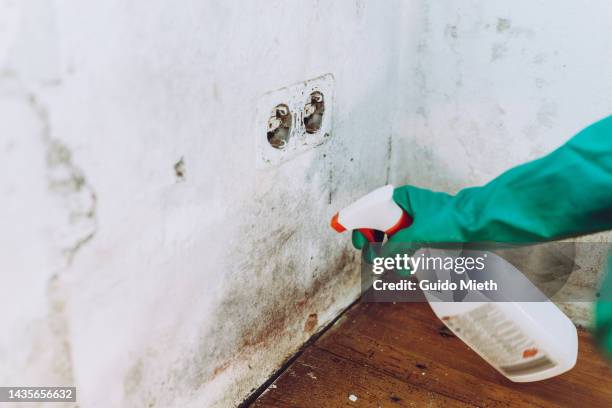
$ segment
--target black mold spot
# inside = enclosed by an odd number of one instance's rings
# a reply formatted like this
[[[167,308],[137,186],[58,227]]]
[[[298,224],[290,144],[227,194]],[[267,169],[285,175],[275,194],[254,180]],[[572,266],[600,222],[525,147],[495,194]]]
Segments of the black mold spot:
[[[185,166],[184,159],[182,156],[179,161],[177,161],[174,165],[174,169],[177,182],[184,181],[185,179],[185,175],[186,171]]]

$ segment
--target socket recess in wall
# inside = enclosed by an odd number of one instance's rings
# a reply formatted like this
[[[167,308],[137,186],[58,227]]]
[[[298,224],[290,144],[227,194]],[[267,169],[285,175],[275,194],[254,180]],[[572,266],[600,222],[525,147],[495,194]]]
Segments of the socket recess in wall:
[[[332,125],[334,78],[332,74],[328,74],[279,89],[265,94],[258,99],[256,106],[256,121],[255,125],[256,147],[256,163],[258,169],[276,166],[302,153],[326,142],[331,136]]]

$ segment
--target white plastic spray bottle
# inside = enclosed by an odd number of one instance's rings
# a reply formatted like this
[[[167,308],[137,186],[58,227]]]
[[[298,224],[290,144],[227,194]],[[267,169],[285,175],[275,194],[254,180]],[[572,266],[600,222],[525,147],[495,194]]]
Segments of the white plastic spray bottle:
[[[334,215],[331,221],[331,227],[340,233],[349,230],[359,230],[371,243],[376,241],[374,234],[375,231],[383,231],[387,236],[391,236],[398,231],[409,226],[412,222],[412,218],[395,203],[392,198],[394,189],[393,185],[387,185],[371,192],[340,211]]]
[[[487,269],[488,278],[495,281],[506,282],[534,295],[528,299],[541,299],[533,302],[493,302],[477,291],[470,293],[469,297],[458,303],[451,298],[444,299],[440,292],[424,291],[425,296],[433,311],[456,336],[462,340],[498,371],[509,379],[516,382],[530,382],[550,378],[570,370],[576,363],[578,348],[577,332],[575,326],[555,304],[551,302],[519,271],[510,263],[493,253],[487,251],[488,263],[493,263],[493,267]],[[389,236],[411,224],[413,220],[393,200],[393,185],[387,185],[371,192],[337,213],[332,219],[331,226],[338,232],[359,229],[371,243],[376,240],[375,231],[383,231]],[[419,252],[426,256],[458,256],[452,251],[426,248]],[[439,279],[450,279],[449,271],[430,271],[428,276],[417,274],[418,279],[430,278],[432,273]]]

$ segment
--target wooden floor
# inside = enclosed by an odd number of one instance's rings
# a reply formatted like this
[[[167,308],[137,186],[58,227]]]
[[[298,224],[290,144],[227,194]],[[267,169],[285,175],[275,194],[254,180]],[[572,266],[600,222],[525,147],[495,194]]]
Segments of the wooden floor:
[[[549,380],[519,384],[510,382],[488,365],[461,341],[450,333],[435,316],[426,303],[357,303],[338,320],[336,324],[305,350],[252,405],[258,407],[400,407],[406,406],[455,407],[471,406],[502,407],[530,406],[543,407],[612,407],[612,370],[598,354],[588,333],[581,330],[578,363],[570,372]]]

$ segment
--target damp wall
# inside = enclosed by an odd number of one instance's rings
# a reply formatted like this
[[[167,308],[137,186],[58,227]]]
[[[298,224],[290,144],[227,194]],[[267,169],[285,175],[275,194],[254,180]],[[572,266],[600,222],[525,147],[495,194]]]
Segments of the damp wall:
[[[80,407],[170,407],[233,406],[260,385],[311,336],[348,306],[359,294],[357,255],[348,238],[331,232],[328,221],[336,210],[388,180],[390,151],[397,131],[393,125],[399,94],[398,84],[402,36],[411,33],[411,24],[401,17],[410,6],[391,1],[383,7],[372,1],[280,2],[169,1],[97,2],[25,0],[0,2],[0,150],[2,284],[0,288],[0,316],[5,325],[0,342],[0,384],[76,385]],[[278,165],[257,169],[257,144],[266,138],[266,125],[258,127],[257,108],[263,94],[330,73],[334,80],[328,106],[331,130],[327,141]]]
[[[79,2],[75,1],[1,0],[0,5],[0,245],[1,256],[0,316],[5,326],[0,341],[0,384],[76,385],[81,407],[233,406],[260,385],[315,332],[326,325],[358,296],[357,254],[346,239],[330,232],[327,222],[337,209],[385,182],[406,183],[453,192],[465,186],[484,183],[508,167],[547,153],[589,122],[610,112],[611,85],[602,67],[610,66],[610,45],[601,34],[610,31],[605,18],[611,10],[605,1],[580,10],[569,1],[558,2],[551,11],[541,3],[513,2],[512,7],[469,1],[440,6],[423,2],[330,1],[245,3],[215,1]],[[333,77],[333,97],[328,102],[331,132],[324,144],[306,149],[278,166],[258,166],[258,145],[267,138],[257,110],[264,95],[328,74]],[[578,322],[588,322],[588,305],[572,305],[568,310]],[[577,287],[594,290],[598,265],[587,276]]]

